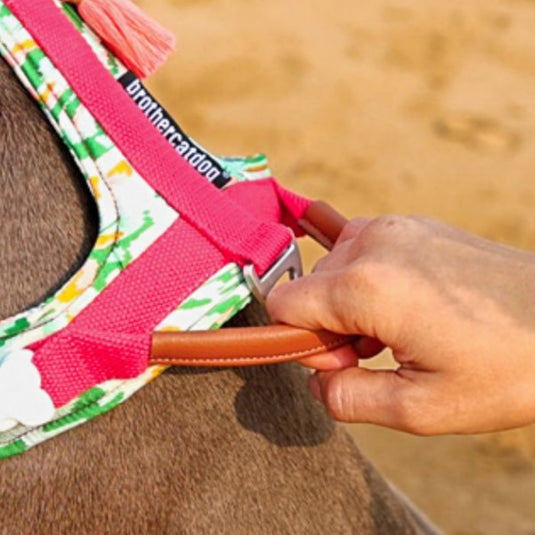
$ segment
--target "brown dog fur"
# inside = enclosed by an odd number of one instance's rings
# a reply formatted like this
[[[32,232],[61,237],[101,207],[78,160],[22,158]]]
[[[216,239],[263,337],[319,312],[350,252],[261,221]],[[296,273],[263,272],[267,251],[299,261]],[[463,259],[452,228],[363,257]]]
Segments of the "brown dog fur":
[[[234,371],[173,369],[118,409],[44,444],[19,457],[0,462],[0,534],[70,534],[95,533],[132,534],[347,534],[407,534],[420,533],[407,509],[363,457],[341,427],[333,423],[307,393],[302,370],[296,364]],[[38,109],[0,60],[0,274],[0,316],[5,317],[37,301],[61,283],[78,266],[88,252],[95,237],[97,218],[94,205],[70,159]]]

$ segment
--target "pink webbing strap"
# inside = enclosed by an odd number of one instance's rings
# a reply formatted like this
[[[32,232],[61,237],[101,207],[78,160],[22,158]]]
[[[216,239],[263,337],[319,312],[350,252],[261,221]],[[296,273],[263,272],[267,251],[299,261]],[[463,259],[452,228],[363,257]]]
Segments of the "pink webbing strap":
[[[229,261],[234,261],[241,265],[252,262],[260,275],[266,271],[291,241],[291,235],[284,226],[261,221],[229,198],[199,175],[171,146],[159,133],[126,93],[101,64],[83,38],[66,17],[51,0],[6,0],[7,5],[23,24],[54,64],[63,74],[76,94],[139,173],[158,192],[194,227],[221,250]]]
[[[35,351],[33,361],[41,373],[42,386],[51,397],[56,407],[62,406],[89,388],[108,380],[134,378],[146,369],[150,353],[151,337],[154,328],[196,289],[227,262],[220,251],[183,220],[178,219],[171,228],[123,272],[85,309],[63,330],[30,348]]]

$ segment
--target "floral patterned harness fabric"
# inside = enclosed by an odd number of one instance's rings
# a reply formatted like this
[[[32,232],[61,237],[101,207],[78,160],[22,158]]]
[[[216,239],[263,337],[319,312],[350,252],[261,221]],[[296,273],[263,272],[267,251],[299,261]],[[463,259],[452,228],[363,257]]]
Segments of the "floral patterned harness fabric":
[[[16,316],[0,322],[0,459],[10,457],[114,408],[163,371],[162,367],[151,367],[135,379],[110,381],[97,385],[60,408],[54,408],[40,384],[39,372],[31,363],[32,352],[26,347],[50,336],[64,328],[102,292],[127,267],[160,237],[180,216],[134,169],[78,98],[62,75],[2,0],[0,0],[0,53],[13,69],[22,83],[40,106],[72,154],[97,204],[100,216],[98,238],[89,256],[81,268],[62,288],[39,305]],[[250,296],[238,265],[229,263],[203,284],[159,325],[158,330],[193,330],[217,328],[249,302]],[[56,1],[57,8],[63,11],[83,36],[101,62],[116,79],[125,74],[127,70],[101,43],[97,36],[88,29],[71,5]],[[271,177],[264,155],[246,158],[214,158],[233,178],[233,182]]]

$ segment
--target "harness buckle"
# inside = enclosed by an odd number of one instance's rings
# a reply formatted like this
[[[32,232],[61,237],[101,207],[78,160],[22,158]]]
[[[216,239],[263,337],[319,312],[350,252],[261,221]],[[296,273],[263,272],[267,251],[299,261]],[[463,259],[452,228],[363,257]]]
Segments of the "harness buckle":
[[[303,267],[300,252],[294,239],[290,245],[262,277],[258,276],[253,265],[248,265],[243,268],[243,272],[246,284],[254,296],[259,302],[263,303],[267,295],[284,274],[288,273],[291,280],[297,279],[303,275]]]

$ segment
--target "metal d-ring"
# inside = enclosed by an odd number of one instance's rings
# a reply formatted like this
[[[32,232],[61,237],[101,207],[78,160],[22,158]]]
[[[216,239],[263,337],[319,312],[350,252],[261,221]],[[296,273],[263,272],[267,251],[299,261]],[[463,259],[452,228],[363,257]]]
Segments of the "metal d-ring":
[[[303,267],[300,252],[294,240],[290,245],[262,277],[259,277],[253,265],[248,265],[243,268],[243,272],[246,283],[252,293],[257,300],[263,303],[268,293],[281,278],[288,272],[291,280],[301,277],[303,274]]]

